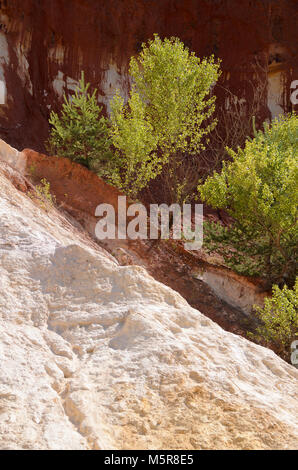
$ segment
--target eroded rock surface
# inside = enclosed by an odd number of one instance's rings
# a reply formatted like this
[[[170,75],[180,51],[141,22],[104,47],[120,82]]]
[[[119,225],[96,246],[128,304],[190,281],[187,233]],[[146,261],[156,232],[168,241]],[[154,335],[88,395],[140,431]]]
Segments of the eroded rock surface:
[[[271,351],[225,331],[189,305],[180,295],[155,280],[140,266],[121,266],[109,254],[97,247],[87,235],[75,228],[54,209],[47,213],[23,193],[19,192],[0,171],[0,443],[2,449],[90,449],[183,448],[194,449],[232,448],[247,449],[297,448],[298,436],[297,422],[298,412],[297,392],[298,371],[280,359]]]

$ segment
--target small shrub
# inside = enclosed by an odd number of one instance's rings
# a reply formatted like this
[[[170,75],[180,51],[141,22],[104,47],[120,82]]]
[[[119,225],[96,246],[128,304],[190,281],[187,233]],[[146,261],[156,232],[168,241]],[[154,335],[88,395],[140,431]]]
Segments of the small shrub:
[[[298,238],[297,221],[298,193],[298,118],[296,113],[274,121],[271,126],[265,125],[264,131],[257,132],[255,138],[247,140],[244,148],[236,151],[229,150],[232,161],[223,163],[222,171],[208,178],[204,184],[198,188],[202,199],[216,209],[223,209],[232,217],[233,222],[228,228],[220,224],[208,223],[204,224],[204,245],[207,250],[222,255],[227,266],[242,274],[265,277],[271,285],[275,283],[286,283],[291,287],[295,282]]]
[[[255,307],[256,312],[261,321],[262,325],[256,329],[257,333],[253,336],[257,339],[264,339],[270,342],[274,342],[280,355],[286,359],[289,359],[291,351],[290,350],[291,342],[298,338],[298,278],[296,278],[294,289],[289,289],[285,285],[281,290],[278,286],[274,285],[272,291],[273,293],[272,298],[265,298],[265,308]]]
[[[42,208],[46,210],[47,208],[52,207],[56,204],[56,197],[50,193],[50,183],[44,178],[43,178],[40,184],[35,187],[35,192],[30,192],[29,195],[32,199],[35,197],[37,198]]]
[[[105,161],[111,157],[109,134],[107,120],[101,115],[102,111],[102,107],[97,104],[97,89],[91,95],[88,91],[91,84],[85,82],[83,72],[79,84],[74,94],[69,99],[64,94],[64,101],[60,115],[51,112],[49,122],[52,127],[50,131],[50,136],[46,146],[50,153],[69,158],[74,161],[82,164],[92,170],[99,172]]]
[[[163,167],[167,166],[165,174],[166,178],[162,184],[167,185],[172,198],[177,202],[182,201],[190,190],[188,177],[182,169],[187,157],[198,154],[203,147],[202,140],[216,125],[215,121],[207,122],[214,110],[215,97],[209,95],[211,88],[219,77],[219,64],[213,57],[200,59],[190,52],[178,38],[161,40],[156,34],[154,39],[143,45],[141,53],[131,59],[129,71],[133,83],[127,104],[118,93],[111,102],[111,135],[115,151],[115,157],[110,173],[110,181],[133,196],[147,186],[149,182],[162,172]],[[198,186],[196,179],[194,187]]]

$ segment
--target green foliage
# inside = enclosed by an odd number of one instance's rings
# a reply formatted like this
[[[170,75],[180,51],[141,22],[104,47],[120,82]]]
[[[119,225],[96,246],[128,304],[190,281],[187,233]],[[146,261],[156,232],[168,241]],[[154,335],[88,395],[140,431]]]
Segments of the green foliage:
[[[128,194],[135,196],[147,183],[151,179],[157,175],[160,167],[160,163],[156,153],[157,149],[157,140],[152,131],[152,128],[145,116],[145,109],[138,93],[132,92],[126,107],[123,100],[118,93],[114,98],[111,103],[112,140],[115,150],[115,156],[108,168],[106,173],[107,179]]]
[[[56,197],[50,193],[50,183],[44,178],[43,178],[40,184],[35,187],[35,193],[31,192],[30,191],[29,196],[33,199],[35,196],[39,202],[40,206],[45,210],[52,207],[56,204]]]
[[[266,298],[264,308],[255,307],[256,312],[261,321],[261,326],[257,328],[257,334],[253,336],[257,339],[264,339],[270,342],[273,341],[278,348],[278,351],[283,357],[288,358],[290,353],[290,345],[298,335],[298,278],[296,278],[294,289],[289,289],[285,285],[282,290],[278,286],[274,285],[272,290],[273,292],[272,298]]]
[[[227,265],[240,273],[265,277],[272,282],[286,282],[292,286],[295,280],[298,236],[297,229],[298,182],[298,118],[296,113],[274,121],[271,126],[266,124],[263,131],[257,132],[255,138],[247,140],[244,149],[238,148],[237,152],[228,149],[232,162],[224,162],[221,173],[215,173],[198,189],[202,199],[215,208],[225,210],[235,220],[230,227],[224,227],[219,224],[204,224],[204,243],[208,251],[214,251],[222,255]]]
[[[54,112],[51,112],[49,122],[52,126],[47,146],[48,151],[70,159],[86,166],[91,169],[99,171],[106,160],[108,160],[111,156],[108,125],[106,119],[101,114],[103,108],[98,105],[96,96],[97,89],[91,94],[88,92],[90,84],[85,84],[84,76],[83,71],[78,87],[73,95],[68,99],[65,94],[60,116]]]
[[[211,88],[219,76],[219,64],[213,57],[200,59],[190,52],[178,38],[161,40],[156,34],[154,39],[143,45],[141,53],[131,59],[129,71],[133,83],[127,105],[118,93],[111,102],[111,136],[116,152],[111,173],[111,181],[127,192],[135,195],[160,173],[164,165],[169,164],[169,170],[174,176],[176,168],[182,165],[185,154],[192,155],[197,154],[203,146],[202,139],[216,125],[214,121],[202,128],[202,124],[213,114],[215,97],[208,97]],[[178,180],[175,187],[177,195],[186,182]]]

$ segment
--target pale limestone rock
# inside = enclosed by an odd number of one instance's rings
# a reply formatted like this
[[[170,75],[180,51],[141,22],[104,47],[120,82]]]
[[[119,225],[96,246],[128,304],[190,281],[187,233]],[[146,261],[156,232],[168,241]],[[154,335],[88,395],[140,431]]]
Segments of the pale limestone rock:
[[[23,154],[12,147],[0,138],[0,160],[4,161],[22,173],[25,171],[26,165],[26,160]]]
[[[0,172],[0,449],[194,449],[221,448],[251,449],[298,448],[298,371],[283,361],[271,351],[225,331],[199,312],[191,308],[180,295],[151,278],[143,268],[136,266],[120,266],[68,224],[62,224],[62,217],[54,210],[47,214],[27,197],[16,190]]]

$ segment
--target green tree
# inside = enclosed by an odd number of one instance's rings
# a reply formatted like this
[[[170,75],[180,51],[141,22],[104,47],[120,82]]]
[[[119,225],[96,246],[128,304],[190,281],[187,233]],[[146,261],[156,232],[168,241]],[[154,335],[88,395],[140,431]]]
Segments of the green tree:
[[[257,132],[254,139],[247,139],[244,149],[229,150],[232,161],[223,163],[221,173],[215,173],[198,188],[202,199],[214,208],[223,209],[232,217],[233,222],[228,228],[219,223],[204,223],[204,242],[207,249],[222,255],[227,265],[240,273],[265,277],[272,283],[287,282],[289,286],[294,284],[296,270],[297,248],[298,164],[298,119],[296,113],[274,121],[271,126],[265,124],[264,131]]]
[[[110,179],[122,189],[134,196],[162,171],[163,167],[168,164],[168,172],[173,177],[171,183],[177,199],[181,199],[179,192],[186,182],[182,179],[174,180],[177,168],[182,166],[185,155],[197,155],[203,146],[202,140],[217,123],[208,121],[214,110],[215,97],[210,96],[211,87],[219,77],[219,64],[213,57],[200,59],[190,52],[178,38],[174,38],[161,40],[157,34],[154,39],[143,45],[141,53],[130,61],[129,72],[133,83],[127,104],[118,93],[111,102],[111,135],[115,151],[115,156],[110,172]]]
[[[265,299],[264,304],[264,308],[259,307],[255,307],[257,314],[261,321],[261,326],[258,327],[255,335],[252,336],[258,339],[264,339],[269,342],[273,342],[277,348],[277,352],[286,359],[289,359],[291,342],[297,339],[298,333],[298,278],[296,278],[294,289],[288,289],[287,285],[281,289],[276,285],[273,286],[272,292],[272,296]]]
[[[84,73],[82,73],[79,85],[72,96],[68,98],[64,94],[64,101],[60,115],[51,112],[49,122],[51,126],[50,135],[47,145],[48,151],[70,159],[84,165],[93,170],[100,171],[106,162],[111,156],[109,133],[107,121],[102,115],[102,107],[98,105],[96,96],[98,90],[94,90],[92,94],[88,92],[90,85],[89,83],[85,84]]]

